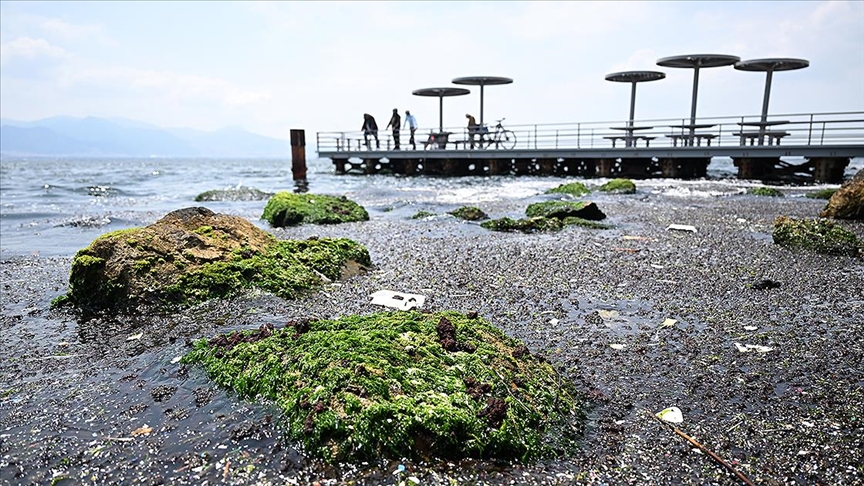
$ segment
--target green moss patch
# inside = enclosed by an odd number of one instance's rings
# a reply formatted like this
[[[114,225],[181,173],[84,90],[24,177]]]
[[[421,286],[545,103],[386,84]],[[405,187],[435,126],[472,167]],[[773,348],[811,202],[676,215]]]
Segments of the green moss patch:
[[[531,217],[541,217],[562,219],[569,217],[575,217],[594,221],[605,219],[606,215],[593,202],[577,201],[546,201],[530,204],[526,209],[526,216]]]
[[[855,234],[831,221],[824,219],[796,219],[783,216],[775,219],[772,237],[775,243],[788,247],[809,250],[824,254],[857,256],[862,249],[862,243]]]
[[[422,219],[436,215],[435,213],[423,210],[420,210],[411,217],[411,219]]]
[[[838,189],[821,189],[815,191],[806,193],[805,197],[812,199],[823,199],[827,200],[831,198]]]
[[[575,451],[584,415],[575,392],[544,359],[532,355],[527,348],[478,316],[447,311],[428,314],[417,312],[384,312],[363,316],[350,316],[335,320],[298,320],[279,330],[266,325],[255,331],[236,332],[198,341],[182,361],[200,364],[214,381],[248,399],[262,397],[273,401],[284,413],[286,433],[310,454],[330,461],[367,460],[376,458],[455,459],[466,457],[510,459],[530,461]]]
[[[757,196],[774,197],[784,197],[784,193],[775,188],[769,187],[760,187],[756,188],[750,188],[747,192],[748,194]]]
[[[455,210],[447,213],[457,218],[470,221],[476,221],[488,219],[488,215],[480,209],[476,207],[468,206],[463,206]]]
[[[636,187],[632,180],[628,179],[612,179],[598,188],[599,191],[605,192],[611,194],[634,194],[636,191]]]
[[[369,219],[368,212],[361,206],[343,196],[335,196],[308,194],[296,194],[284,191],[276,194],[266,204],[262,217],[275,227],[292,226],[304,223],[321,224],[334,224],[359,221],[365,221]]]
[[[558,187],[550,189],[544,192],[547,194],[568,194],[574,196],[580,196],[588,194],[591,192],[584,183],[578,182],[573,182],[560,185]]]

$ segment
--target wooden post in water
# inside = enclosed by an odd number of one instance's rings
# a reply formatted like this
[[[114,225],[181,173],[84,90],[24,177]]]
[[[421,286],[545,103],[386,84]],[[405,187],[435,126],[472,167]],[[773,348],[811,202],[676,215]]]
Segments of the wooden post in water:
[[[293,180],[306,180],[307,171],[305,149],[305,131],[301,129],[291,129],[290,134]]]

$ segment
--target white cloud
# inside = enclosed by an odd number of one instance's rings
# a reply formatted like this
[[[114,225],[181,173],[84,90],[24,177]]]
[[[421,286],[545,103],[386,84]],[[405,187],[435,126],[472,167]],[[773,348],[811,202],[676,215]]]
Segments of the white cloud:
[[[66,51],[59,47],[50,44],[47,40],[39,38],[23,37],[19,37],[9,42],[0,44],[0,63],[6,64],[16,59],[22,59],[30,61],[42,58],[46,58],[54,60],[62,58],[66,56]]]

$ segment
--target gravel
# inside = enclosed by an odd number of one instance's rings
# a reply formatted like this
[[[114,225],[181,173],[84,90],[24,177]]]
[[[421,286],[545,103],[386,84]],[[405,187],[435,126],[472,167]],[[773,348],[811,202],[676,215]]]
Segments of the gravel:
[[[419,220],[409,219],[422,207],[372,208],[370,222],[272,230],[277,237],[346,236],[368,246],[375,268],[294,302],[253,292],[165,315],[102,316],[83,322],[73,312],[49,310],[50,300],[66,290],[71,258],[19,257],[0,262],[0,335],[0,483],[5,484],[288,484],[453,484],[741,484],[732,474],[649,415],[674,405],[682,410],[684,421],[677,427],[758,484],[864,484],[864,266],[861,259],[820,255],[785,249],[772,243],[771,230],[775,216],[815,217],[825,202],[801,197],[771,198],[743,195],[717,197],[677,196],[640,192],[634,195],[592,197],[616,228],[602,231],[575,227],[544,234],[494,233],[444,214]],[[310,316],[327,318],[377,311],[368,295],[382,289],[424,294],[425,309],[475,311],[547,358],[587,396],[590,422],[580,454],[545,463],[526,465],[469,460],[436,465],[388,459],[363,465],[326,465],[310,459],[280,437],[278,410],[270,404],[245,402],[214,386],[199,369],[176,363],[192,339]],[[492,217],[519,214],[528,202],[515,200],[478,205]],[[863,222],[843,222],[843,226],[864,237]],[[698,232],[666,230],[670,224],[693,225]]]

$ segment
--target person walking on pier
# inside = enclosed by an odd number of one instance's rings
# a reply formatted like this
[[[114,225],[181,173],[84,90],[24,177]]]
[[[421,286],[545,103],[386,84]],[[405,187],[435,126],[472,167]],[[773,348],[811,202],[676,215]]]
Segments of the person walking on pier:
[[[405,126],[408,126],[410,130],[410,137],[409,142],[412,146],[412,150],[416,150],[415,136],[415,132],[417,128],[417,123],[415,117],[411,114],[409,110],[405,110]]]
[[[468,120],[468,132],[471,150],[475,147],[475,137],[479,132],[479,126],[477,123],[475,118],[469,114],[465,115]]]
[[[370,148],[369,137],[371,134],[374,138],[376,143],[376,149],[380,149],[380,144],[377,133],[378,133],[378,127],[376,122],[373,116],[365,112],[364,117],[364,122],[362,128],[364,135],[365,144],[368,150]]]
[[[386,128],[392,128],[392,133],[394,141],[394,150],[400,150],[400,140],[401,118],[398,112],[398,108],[394,108],[391,118]]]

